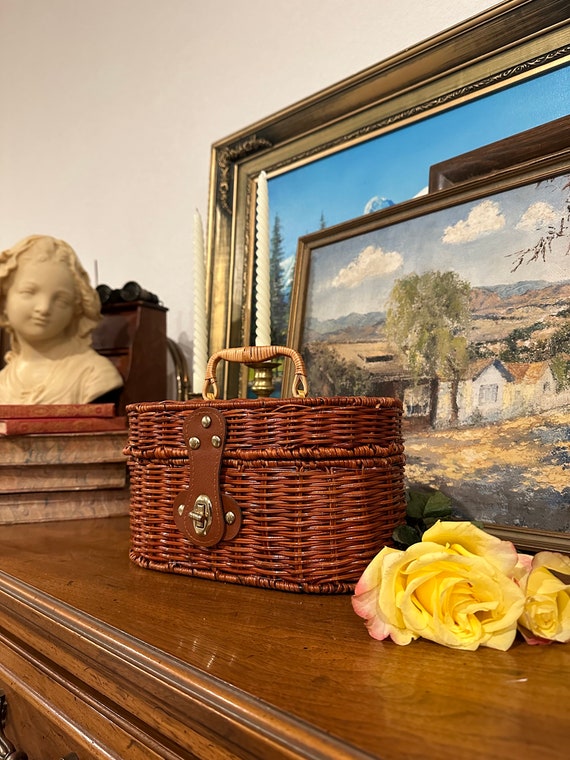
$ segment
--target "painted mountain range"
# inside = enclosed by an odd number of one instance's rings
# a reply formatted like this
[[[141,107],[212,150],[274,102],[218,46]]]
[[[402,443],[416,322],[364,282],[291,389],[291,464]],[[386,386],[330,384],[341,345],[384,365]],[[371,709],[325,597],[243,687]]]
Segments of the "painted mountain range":
[[[502,325],[504,329],[514,326],[522,327],[544,319],[560,321],[570,316],[570,280],[559,283],[549,283],[541,281],[523,281],[510,285],[500,285],[489,287],[472,287],[471,294],[472,315],[474,324],[485,321]],[[310,319],[305,329],[304,342],[325,341],[330,343],[374,341],[383,338],[383,329],[386,315],[384,311],[375,311],[364,314],[353,312],[335,319],[324,320]]]

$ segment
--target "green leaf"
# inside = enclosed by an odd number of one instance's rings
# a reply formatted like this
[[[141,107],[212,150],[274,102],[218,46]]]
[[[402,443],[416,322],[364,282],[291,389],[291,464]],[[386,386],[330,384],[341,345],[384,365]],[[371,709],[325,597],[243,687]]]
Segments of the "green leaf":
[[[424,513],[424,517],[438,518],[446,517],[452,514],[451,499],[439,491],[434,492],[436,493],[431,494],[425,506]]]
[[[415,520],[420,520],[423,516],[426,503],[430,495],[429,494],[410,490],[408,493],[408,499],[406,512],[409,517]]]
[[[421,540],[421,536],[418,530],[408,525],[402,524],[395,528],[392,535],[394,541],[398,544],[407,547],[420,541]]]

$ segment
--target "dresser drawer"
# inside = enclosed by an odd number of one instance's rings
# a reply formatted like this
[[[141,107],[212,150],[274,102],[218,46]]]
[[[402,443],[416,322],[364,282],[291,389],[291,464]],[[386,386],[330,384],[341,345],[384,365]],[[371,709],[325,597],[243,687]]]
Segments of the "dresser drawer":
[[[158,760],[180,757],[177,753],[172,754],[167,748],[160,746],[139,727],[125,723],[121,716],[113,715],[108,706],[87,690],[78,678],[59,671],[55,664],[45,662],[34,653],[25,651],[2,636],[0,640],[0,689],[5,693],[6,715],[4,734],[17,750],[27,753],[29,760],[59,760],[75,753],[79,760]]]

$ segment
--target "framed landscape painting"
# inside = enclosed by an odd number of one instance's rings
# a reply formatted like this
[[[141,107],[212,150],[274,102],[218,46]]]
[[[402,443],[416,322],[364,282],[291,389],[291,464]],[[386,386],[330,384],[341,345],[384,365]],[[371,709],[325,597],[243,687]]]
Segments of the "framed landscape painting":
[[[233,134],[212,145],[207,243],[208,273],[209,353],[227,347],[251,343],[255,309],[255,203],[257,180],[263,170],[268,180],[272,254],[285,287],[270,286],[280,307],[272,313],[273,342],[280,341],[288,328],[290,284],[298,238],[322,227],[333,225],[392,203],[397,205],[427,190],[430,166],[570,113],[570,21],[567,0],[507,0],[482,13]],[[245,394],[245,373],[233,365],[223,369],[222,393],[227,397]]]
[[[459,515],[482,521],[523,548],[570,548],[570,150],[537,160],[305,236],[299,240],[293,292],[289,344],[301,352],[306,362],[311,395],[397,396],[403,401],[408,485],[435,488],[450,496]]]

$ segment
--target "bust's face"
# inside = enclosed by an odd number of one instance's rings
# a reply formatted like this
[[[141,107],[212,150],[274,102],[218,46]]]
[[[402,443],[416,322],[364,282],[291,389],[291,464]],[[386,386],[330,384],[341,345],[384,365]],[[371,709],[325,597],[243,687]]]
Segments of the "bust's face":
[[[64,262],[50,261],[22,261],[17,268],[14,279],[6,297],[6,315],[12,328],[19,338],[32,345],[38,345],[65,336],[65,331],[74,317],[75,287],[71,273]]]

